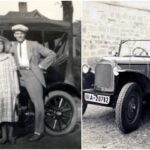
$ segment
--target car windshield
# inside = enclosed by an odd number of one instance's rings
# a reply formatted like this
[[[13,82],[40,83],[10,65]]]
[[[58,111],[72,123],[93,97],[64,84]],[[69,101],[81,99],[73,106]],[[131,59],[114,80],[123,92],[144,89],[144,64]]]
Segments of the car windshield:
[[[134,41],[126,41],[121,44],[120,52],[120,56],[138,56],[136,57],[141,56],[150,56],[150,40],[140,41],[141,40],[136,41],[136,40]]]

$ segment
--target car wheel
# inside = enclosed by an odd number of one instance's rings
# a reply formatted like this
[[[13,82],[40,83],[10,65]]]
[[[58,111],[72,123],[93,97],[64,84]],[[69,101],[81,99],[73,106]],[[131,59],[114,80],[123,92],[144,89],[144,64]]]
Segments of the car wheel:
[[[73,97],[69,94],[67,92],[61,91],[57,90],[59,91],[53,91],[49,93],[45,101],[45,124],[46,132],[51,135],[61,135],[66,134],[72,131],[74,128],[77,122],[77,117],[78,115],[77,110],[77,106]]]
[[[116,117],[116,121],[117,125],[122,132],[124,133],[128,133],[138,128],[139,123],[140,121],[142,109],[142,93],[140,88],[136,83],[132,82],[125,84],[122,88],[119,94],[116,106],[116,111],[115,109]]]
[[[83,98],[82,103],[82,113],[83,115],[86,111],[88,105]]]

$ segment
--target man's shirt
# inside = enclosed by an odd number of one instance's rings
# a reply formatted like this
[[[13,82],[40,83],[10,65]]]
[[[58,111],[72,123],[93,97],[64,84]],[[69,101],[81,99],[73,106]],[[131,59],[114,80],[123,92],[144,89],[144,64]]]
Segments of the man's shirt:
[[[20,66],[25,67],[29,67],[29,61],[27,47],[27,42],[25,39],[22,43],[18,43],[17,48],[18,61]]]

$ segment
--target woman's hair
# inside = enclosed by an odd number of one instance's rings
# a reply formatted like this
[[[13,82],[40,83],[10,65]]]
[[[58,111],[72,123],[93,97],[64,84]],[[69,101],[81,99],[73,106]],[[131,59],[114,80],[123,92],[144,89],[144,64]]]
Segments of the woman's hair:
[[[0,38],[0,42],[2,43],[4,47],[3,48],[3,52],[8,53],[10,48],[10,43],[7,39],[5,40]]]

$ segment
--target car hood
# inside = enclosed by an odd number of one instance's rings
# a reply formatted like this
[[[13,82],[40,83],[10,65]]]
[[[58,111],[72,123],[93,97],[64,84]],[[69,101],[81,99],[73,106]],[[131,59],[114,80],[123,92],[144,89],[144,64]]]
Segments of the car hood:
[[[100,60],[103,61],[109,61],[113,63],[122,64],[150,64],[150,57],[111,57],[107,56],[109,57],[104,57]]]

